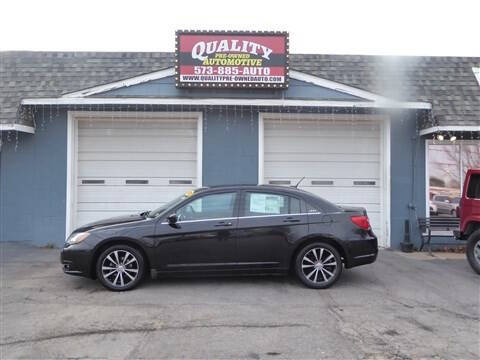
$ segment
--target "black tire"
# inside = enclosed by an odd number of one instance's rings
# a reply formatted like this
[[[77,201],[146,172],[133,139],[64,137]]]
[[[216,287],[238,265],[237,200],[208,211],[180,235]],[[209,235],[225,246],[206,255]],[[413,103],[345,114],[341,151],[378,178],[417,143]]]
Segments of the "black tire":
[[[467,251],[466,249],[467,257],[468,261],[473,270],[478,274],[480,274],[480,230],[476,231],[470,235],[467,241]],[[475,254],[475,250],[477,250],[477,254]]]
[[[96,269],[97,277],[104,287],[113,291],[123,291],[130,290],[137,286],[143,279],[145,270],[145,262],[141,252],[134,248],[126,245],[113,245],[102,252],[97,260]]]
[[[295,270],[298,277],[307,287],[318,289],[322,289],[327,288],[334,284],[339,278],[342,272],[343,266],[340,255],[334,247],[328,244],[321,242],[315,242],[303,247],[298,253],[295,260]],[[331,265],[333,262],[335,262],[335,266]],[[319,263],[323,263],[323,265],[316,265]]]

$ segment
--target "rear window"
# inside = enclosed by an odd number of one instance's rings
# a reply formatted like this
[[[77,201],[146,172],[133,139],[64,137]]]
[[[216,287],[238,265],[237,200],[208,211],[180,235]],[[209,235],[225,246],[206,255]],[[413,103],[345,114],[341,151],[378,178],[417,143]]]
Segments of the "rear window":
[[[470,179],[467,191],[467,197],[471,198],[480,199],[480,174],[473,174]]]

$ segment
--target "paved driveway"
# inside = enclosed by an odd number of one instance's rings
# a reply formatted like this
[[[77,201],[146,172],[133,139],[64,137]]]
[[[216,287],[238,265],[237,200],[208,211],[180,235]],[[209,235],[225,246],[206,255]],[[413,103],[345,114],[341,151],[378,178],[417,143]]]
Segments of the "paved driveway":
[[[427,260],[390,251],[382,251],[376,264],[345,271],[341,280],[330,290],[308,290],[292,277],[179,279],[147,281],[137,290],[123,293],[110,293],[95,281],[63,275],[60,268],[58,250],[33,248],[1,242],[1,317],[0,358],[230,358],[275,359],[283,358],[388,359],[430,358],[479,359],[479,310],[480,278],[471,271],[464,258]]]

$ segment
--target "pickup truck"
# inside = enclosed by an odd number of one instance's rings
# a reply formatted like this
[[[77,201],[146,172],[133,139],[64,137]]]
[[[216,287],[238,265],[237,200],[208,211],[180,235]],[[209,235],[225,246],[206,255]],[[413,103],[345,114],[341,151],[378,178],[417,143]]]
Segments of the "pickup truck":
[[[459,209],[460,221],[460,225],[459,230],[455,230],[454,233],[455,237],[460,240],[467,240],[467,258],[474,271],[480,274],[480,169],[469,169],[466,175]]]

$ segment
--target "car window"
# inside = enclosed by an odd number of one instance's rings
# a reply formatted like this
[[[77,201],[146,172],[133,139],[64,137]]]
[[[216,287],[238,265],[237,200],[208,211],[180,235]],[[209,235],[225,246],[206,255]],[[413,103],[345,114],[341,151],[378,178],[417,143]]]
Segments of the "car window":
[[[229,193],[225,193],[206,195],[196,199],[188,203],[176,211],[179,221],[202,220],[225,218],[229,218],[234,216],[234,208],[236,196],[236,192]]]
[[[300,200],[285,195],[256,192],[247,192],[245,195],[245,200],[242,213],[245,216],[261,216],[270,215],[293,214],[300,213]]]
[[[316,213],[321,212],[320,209],[314,206],[309,203],[306,203],[307,214],[308,213]]]
[[[473,174],[470,179],[467,191],[467,197],[471,198],[480,199],[480,174]]]

